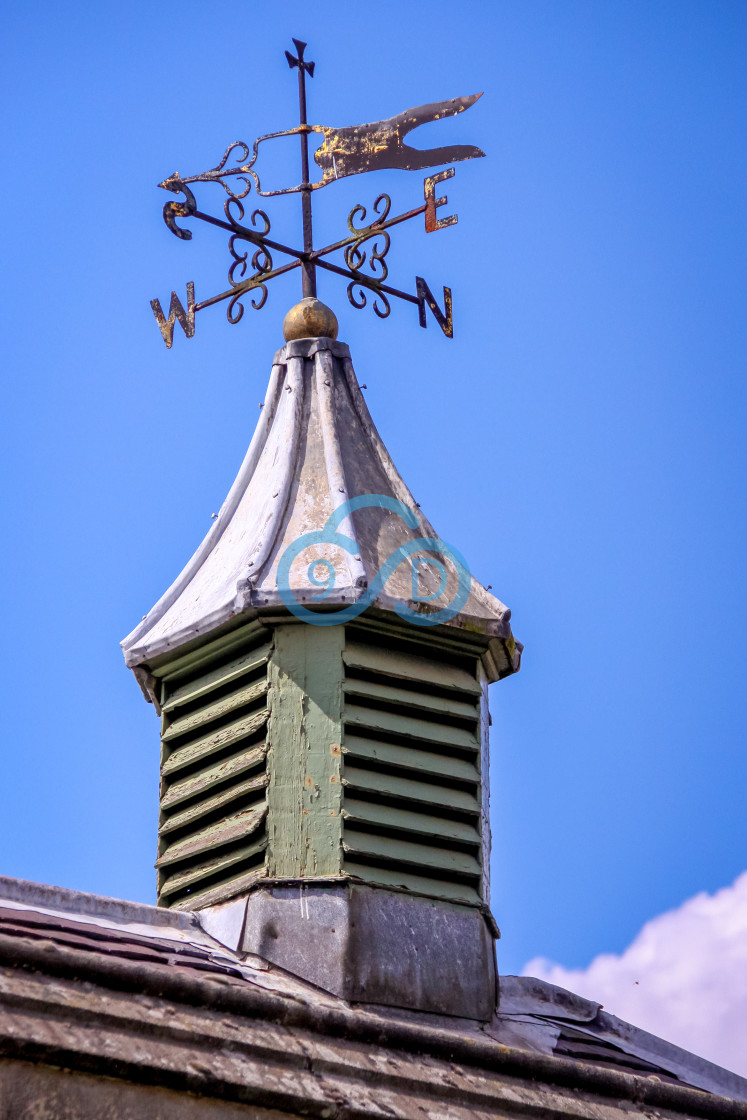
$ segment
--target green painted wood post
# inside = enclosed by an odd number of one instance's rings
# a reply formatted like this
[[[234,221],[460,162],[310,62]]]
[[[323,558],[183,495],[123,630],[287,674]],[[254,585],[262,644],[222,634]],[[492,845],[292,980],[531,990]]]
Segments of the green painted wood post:
[[[332,876],[341,874],[341,749],[344,628],[289,624],[275,627],[275,646],[270,665],[270,704],[268,770],[268,873],[269,877]]]

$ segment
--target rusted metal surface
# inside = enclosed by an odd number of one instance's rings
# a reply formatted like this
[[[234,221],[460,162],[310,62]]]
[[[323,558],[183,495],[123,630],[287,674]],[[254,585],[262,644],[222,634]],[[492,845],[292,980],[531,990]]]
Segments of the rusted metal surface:
[[[341,127],[312,125],[307,122],[306,77],[314,75],[314,63],[304,59],[306,43],[293,39],[297,54],[285,53],[289,66],[298,72],[299,126],[258,137],[251,146],[242,140],[231,143],[216,166],[199,174],[181,175],[176,171],[158,185],[184,199],[165,203],[162,214],[169,230],[182,240],[192,239],[192,231],[181,224],[181,219],[194,218],[226,230],[231,261],[228,271],[229,289],[195,303],[193,282],[189,285],[187,311],[173,292],[167,320],[157,299],[150,302],[167,348],[172,346],[174,326],[177,321],[188,338],[194,335],[196,311],[227,300],[227,320],[235,325],[244,316],[243,296],[249,296],[252,308],[262,309],[268,296],[267,282],[295,268],[301,268],[303,298],[316,297],[318,267],[348,279],[347,298],[356,309],[368,305],[367,292],[373,293],[372,309],[380,319],[390,316],[390,295],[418,306],[420,326],[426,326],[425,306],[429,306],[446,337],[453,337],[450,289],[443,313],[420,281],[414,294],[384,284],[388,271],[385,259],[391,243],[388,229],[425,212],[425,232],[434,232],[457,223],[456,214],[438,218],[435,211],[446,204],[446,197],[436,197],[435,185],[454,175],[454,167],[424,179],[425,204],[386,220],[392,201],[381,193],[374,203],[375,219],[368,225],[356,227],[353,219],[365,220],[367,210],[358,204],[347,219],[350,236],[315,250],[313,242],[312,193],[340,179],[383,169],[417,170],[484,156],[483,150],[471,145],[454,145],[420,150],[407,145],[406,138],[417,127],[466,111],[483,95],[478,94],[415,107],[386,120]],[[262,209],[253,210],[250,223],[244,223],[246,199],[252,188],[263,198],[300,192],[302,205],[302,249],[269,239],[270,219]],[[256,166],[260,145],[269,140],[299,136],[302,180],[296,185],[275,190],[263,190]],[[224,220],[201,211],[189,184],[219,183],[225,191]],[[314,132],[324,138],[314,157],[322,178],[310,181],[309,136]],[[342,249],[345,266],[324,259]],[[291,261],[275,266],[272,252],[292,257]]]
[[[426,232],[434,232],[457,223],[458,217],[454,214],[440,218],[436,218],[436,210],[449,202],[446,195],[436,198],[435,188],[438,183],[454,176],[455,170],[452,166],[444,171],[434,176],[427,177],[424,182],[425,210],[425,226]]]
[[[310,125],[305,120],[305,73],[309,64],[304,62],[304,69],[299,68],[299,96],[301,121],[297,127],[260,136],[253,142],[251,158],[249,144],[242,141],[232,142],[215,168],[197,174],[181,176],[177,171],[158,185],[177,192],[186,183],[219,183],[232,199],[243,199],[248,195],[253,184],[260,197],[272,197],[303,192],[305,186],[313,192],[342,178],[377,170],[417,170],[486,156],[481,149],[472,145],[453,145],[430,149],[415,149],[404,143],[404,138],[418,126],[463,112],[478,101],[482,93],[414,107],[386,120],[345,127]],[[308,160],[300,184],[275,190],[264,190],[255,166],[259,153],[259,146],[265,141],[317,132],[325,138],[313,156],[322,172],[322,178],[310,183],[308,176]],[[186,215],[176,204],[170,204],[176,217]],[[233,176],[244,186],[242,190],[233,190]],[[237,152],[235,167],[228,164],[233,152]],[[294,39],[297,48],[307,46]],[[299,65],[295,58],[291,65]]]
[[[341,128],[314,126],[313,131],[324,134],[324,141],[313,156],[323,173],[319,187],[343,177],[383,169],[416,170],[485,156],[481,149],[470,145],[455,145],[425,150],[412,148],[405,143],[405,136],[421,125],[461,113],[472,106],[483,94],[479,93],[409,109],[387,120]]]

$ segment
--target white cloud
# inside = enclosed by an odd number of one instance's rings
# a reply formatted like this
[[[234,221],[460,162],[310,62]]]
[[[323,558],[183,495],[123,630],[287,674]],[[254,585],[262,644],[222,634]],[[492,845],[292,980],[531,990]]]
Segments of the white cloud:
[[[622,955],[603,954],[595,958],[586,969],[569,969],[541,957],[528,962],[522,974],[538,977],[603,1004],[607,1011],[641,1028],[742,1075],[747,1076],[747,871],[731,885],[711,895],[703,892],[684,902],[680,907],[649,920]]]

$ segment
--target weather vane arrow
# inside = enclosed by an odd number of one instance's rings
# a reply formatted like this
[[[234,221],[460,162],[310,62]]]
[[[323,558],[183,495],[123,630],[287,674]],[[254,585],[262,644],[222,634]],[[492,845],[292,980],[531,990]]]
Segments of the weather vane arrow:
[[[421,170],[484,156],[482,150],[472,145],[456,145],[423,150],[410,147],[404,140],[418,126],[466,111],[483,95],[477,94],[416,107],[383,121],[337,128],[306,123],[306,76],[313,77],[315,64],[304,59],[306,44],[293,38],[297,54],[284,52],[290,68],[298,70],[299,125],[295,128],[260,136],[250,146],[241,140],[230,144],[217,166],[197,175],[182,176],[176,171],[158,186],[183,197],[185,201],[168,201],[162,211],[169,230],[184,240],[192,239],[192,231],[178,223],[191,216],[229,232],[228,246],[232,261],[228,270],[229,289],[196,304],[192,281],[187,286],[187,308],[173,291],[167,318],[157,298],[150,302],[166,345],[171,348],[175,323],[179,323],[188,338],[194,336],[196,311],[228,299],[227,319],[236,324],[244,314],[243,298],[249,296],[255,310],[265,305],[269,280],[300,267],[303,298],[315,299],[317,267],[348,279],[347,296],[353,307],[362,308],[367,304],[366,290],[374,293],[373,310],[381,319],[390,315],[390,295],[418,305],[420,326],[427,327],[427,308],[431,311],[446,337],[453,337],[451,289],[443,287],[443,310],[422,277],[416,277],[414,295],[387,285],[388,267],[385,260],[391,244],[390,228],[423,214],[427,233],[456,224],[458,215],[437,216],[437,210],[449,202],[446,196],[437,197],[436,186],[456,174],[453,166],[424,179],[424,203],[416,208],[390,218],[391,198],[380,193],[373,203],[374,218],[367,223],[367,208],[357,204],[347,217],[348,235],[318,250],[313,247],[312,192],[343,178],[382,169]],[[298,134],[301,151],[301,182],[296,186],[264,191],[255,166],[263,141]],[[304,248],[296,249],[269,238],[271,222],[264,210],[254,209],[246,225],[244,201],[252,189],[262,198],[301,193]],[[199,211],[190,183],[220,183],[227,195],[224,205],[225,220]],[[308,143],[310,132],[324,137],[313,157],[322,177],[311,182]],[[272,254],[287,256],[290,260],[276,267]],[[326,258],[341,252],[344,266]]]

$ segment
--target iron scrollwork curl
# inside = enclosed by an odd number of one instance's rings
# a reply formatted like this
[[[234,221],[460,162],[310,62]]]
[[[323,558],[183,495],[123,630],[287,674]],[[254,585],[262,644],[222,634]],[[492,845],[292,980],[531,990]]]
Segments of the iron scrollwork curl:
[[[183,189],[176,184],[186,182],[218,182],[232,199],[243,199],[249,194],[253,180],[256,184],[256,175],[250,170],[257,156],[255,143],[252,158],[249,158],[249,147],[244,141],[236,141],[228,146],[220,162],[213,168],[198,175],[186,176],[182,180],[176,172],[158,185],[168,190]],[[235,157],[238,167],[227,167],[228,159],[236,149],[240,153]],[[243,191],[234,190],[229,182],[235,175],[238,183],[244,183]]]
[[[240,171],[248,171],[256,156],[246,165],[245,161],[249,160],[249,147],[244,141],[234,141],[227,149],[221,161],[216,167],[207,173],[213,180],[220,183],[230,198],[237,200],[245,198],[251,190],[252,182],[246,174],[236,174]],[[242,154],[236,156],[236,162],[242,166],[228,170],[227,174],[237,175],[237,181],[244,184],[244,190],[239,193],[231,189],[224,175],[219,174],[225,167],[230,155],[235,149],[239,149]]]
[[[345,263],[351,272],[360,273],[367,263],[374,284],[369,284],[363,276],[349,283],[347,290],[348,299],[354,307],[361,309],[367,305],[366,289],[373,289],[376,293],[372,306],[378,318],[386,318],[392,309],[386,295],[378,289],[378,284],[384,282],[388,275],[388,267],[385,261],[391,242],[389,232],[378,227],[387,219],[391,206],[391,198],[385,194],[381,194],[374,200],[373,209],[377,217],[366,225],[367,209],[362,205],[355,206],[348,216],[348,228],[352,234],[360,235],[344,251]],[[356,226],[356,217],[361,222]],[[368,249],[363,247],[368,244]]]
[[[352,281],[348,284],[347,291],[348,300],[356,309],[363,309],[367,304],[367,298],[366,291],[368,286],[360,281]],[[372,288],[375,294],[372,306],[375,313],[378,317],[384,319],[390,314],[391,307],[387,296],[376,288]]]
[[[345,263],[350,270],[356,272],[360,271],[366,263],[368,252],[361,247],[368,242],[372,242],[369,248],[370,254],[368,261],[370,270],[375,278],[383,282],[388,274],[388,268],[385,262],[390,246],[390,235],[384,230],[377,227],[385,221],[391,207],[391,199],[387,194],[381,194],[375,199],[373,208],[377,216],[370,224],[355,225],[356,216],[360,215],[361,222],[365,223],[367,212],[365,207],[360,204],[353,208],[348,217],[348,228],[352,234],[360,234],[354,242],[346,247],[344,254]]]
[[[266,285],[261,281],[261,276],[271,271],[273,266],[272,257],[267,247],[263,243],[256,247],[251,258],[251,264],[254,274],[245,280],[251,246],[255,244],[246,237],[246,230],[238,224],[244,217],[244,206],[238,197],[231,197],[226,201],[224,209],[227,217],[236,230],[229,238],[228,247],[233,260],[228,271],[228,279],[231,286],[242,289],[230,299],[227,311],[227,320],[234,325],[239,322],[244,312],[242,297],[249,291],[257,293],[251,300],[252,307],[258,311],[264,306],[268,294]],[[271,225],[269,217],[264,211],[257,209],[251,215],[251,224],[261,238],[269,233]],[[236,240],[248,242],[246,249],[243,253],[238,250]],[[257,229],[258,221],[262,223],[262,229]],[[236,215],[232,211],[232,207],[236,208]]]
[[[169,180],[167,189],[174,193],[182,193],[185,197],[185,202],[168,202],[163,205],[163,218],[170,231],[181,239],[187,240],[191,239],[193,235],[191,230],[176,225],[176,217],[188,217],[194,214],[197,209],[195,196],[187,186],[175,175]]]

